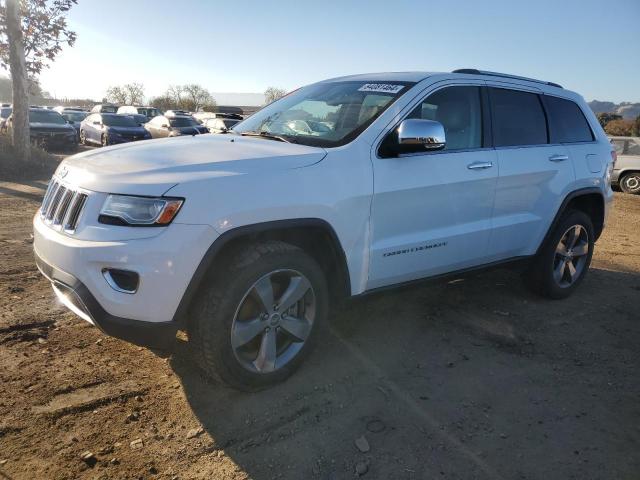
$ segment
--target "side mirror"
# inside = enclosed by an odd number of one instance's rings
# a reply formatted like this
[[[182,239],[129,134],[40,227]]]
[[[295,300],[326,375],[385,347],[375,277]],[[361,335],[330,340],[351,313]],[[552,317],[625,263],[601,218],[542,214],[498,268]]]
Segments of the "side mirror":
[[[444,128],[442,124],[436,121],[419,119],[404,119],[401,123],[398,129],[398,143],[402,152],[418,152],[426,150],[438,150],[444,148],[446,144],[446,140]]]
[[[96,121],[91,122],[95,125],[101,125],[101,122],[96,120]]]
[[[167,124],[162,124],[161,127],[164,128],[169,128],[169,125]]]

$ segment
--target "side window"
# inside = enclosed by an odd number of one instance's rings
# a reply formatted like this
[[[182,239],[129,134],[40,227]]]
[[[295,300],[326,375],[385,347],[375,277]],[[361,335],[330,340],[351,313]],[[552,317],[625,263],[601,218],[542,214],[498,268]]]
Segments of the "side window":
[[[593,135],[590,127],[583,113],[577,104],[572,101],[551,96],[545,96],[545,101],[549,118],[550,139],[552,143],[566,143],[587,142],[593,140]]]
[[[494,143],[495,147],[508,146],[538,145],[548,143],[546,121],[545,115],[538,95],[531,93],[498,88],[490,88],[490,99],[492,110]]]
[[[482,115],[480,91],[480,87],[465,86],[444,88],[430,95],[415,109],[406,118],[436,120],[444,126],[446,137],[446,145],[445,150],[457,150],[478,148],[482,147]]]

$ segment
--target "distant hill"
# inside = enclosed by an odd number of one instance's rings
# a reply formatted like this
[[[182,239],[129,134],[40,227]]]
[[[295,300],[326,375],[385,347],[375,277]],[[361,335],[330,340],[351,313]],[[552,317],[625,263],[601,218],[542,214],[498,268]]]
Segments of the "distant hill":
[[[640,116],[640,103],[621,102],[619,105],[612,102],[595,100],[588,103],[594,113],[614,113],[620,115],[625,119],[634,119]]]

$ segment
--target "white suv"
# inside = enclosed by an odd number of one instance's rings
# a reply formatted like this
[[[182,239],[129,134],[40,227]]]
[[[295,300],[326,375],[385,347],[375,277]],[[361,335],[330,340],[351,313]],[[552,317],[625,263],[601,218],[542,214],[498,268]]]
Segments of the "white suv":
[[[580,96],[553,83],[466,68],[452,73],[389,73],[348,76],[304,87],[267,106],[223,135],[187,136],[122,145],[78,154],[62,162],[52,179],[41,208],[34,218],[34,248],[38,265],[64,304],[107,334],[155,349],[169,349],[179,329],[185,329],[207,372],[239,388],[256,389],[284,379],[300,364],[327,323],[330,302],[406,282],[526,259],[528,284],[547,297],[562,298],[570,294],[585,276],[612,197],[610,179],[615,154],[598,121]]]

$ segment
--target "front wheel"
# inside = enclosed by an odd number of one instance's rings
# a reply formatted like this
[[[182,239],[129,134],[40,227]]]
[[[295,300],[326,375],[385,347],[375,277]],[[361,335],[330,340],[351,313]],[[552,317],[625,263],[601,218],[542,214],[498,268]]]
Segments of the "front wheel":
[[[104,134],[101,135],[101,146],[104,147],[105,147],[109,145],[109,140],[107,134],[102,133]]]
[[[568,297],[583,280],[589,268],[593,252],[595,237],[593,224],[589,216],[582,211],[572,210],[565,213],[534,260],[532,266],[526,273],[526,279],[530,288],[543,296],[554,299],[560,299]]]
[[[294,372],[309,353],[326,324],[328,312],[328,290],[322,269],[315,260],[297,247],[277,240],[248,246],[231,255],[229,260],[216,268],[217,274],[201,292],[194,308],[194,321],[189,333],[189,340],[195,343],[203,367],[207,373],[241,390],[255,391],[282,381]]]
[[[623,192],[633,194],[640,194],[640,172],[632,172],[623,176],[620,181],[620,187]]]
[[[80,136],[79,141],[81,145],[87,145],[86,134],[84,130],[80,130]]]

